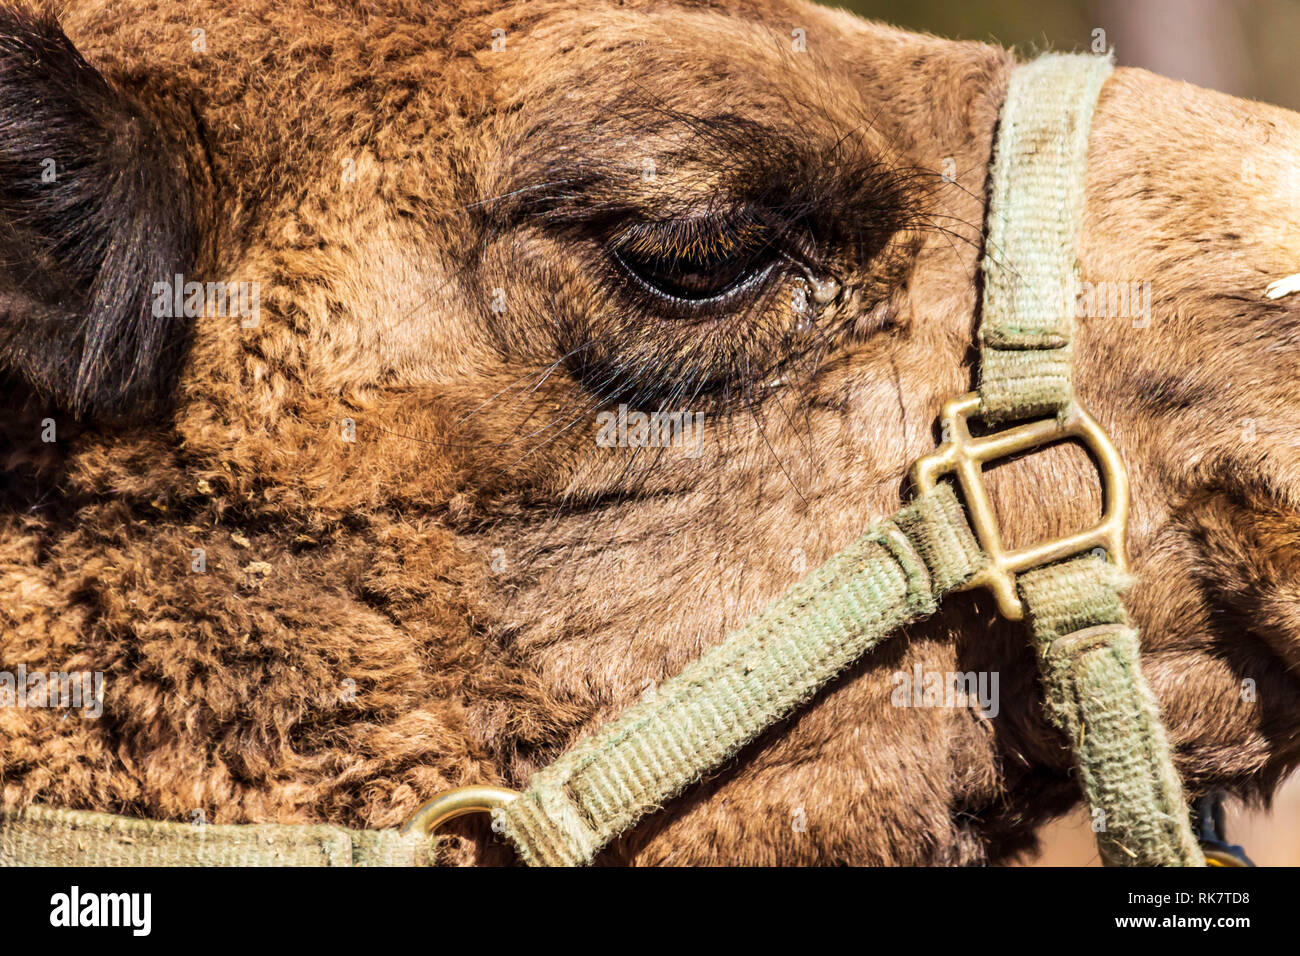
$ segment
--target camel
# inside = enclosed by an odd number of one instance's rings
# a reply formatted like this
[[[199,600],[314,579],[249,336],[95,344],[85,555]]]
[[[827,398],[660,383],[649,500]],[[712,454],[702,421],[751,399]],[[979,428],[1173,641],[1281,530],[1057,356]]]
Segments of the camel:
[[[99,716],[52,707],[0,707],[0,808],[60,807],[159,820],[398,827],[434,792],[466,783],[520,786],[531,773],[656,687],[907,498],[907,465],[934,448],[941,402],[970,388],[990,151],[1015,54],[999,47],[912,34],[798,0],[307,3],[302,0],[73,0],[53,15],[10,0],[0,6],[0,430],[0,670],[102,674]],[[1300,299],[1283,284],[1300,269],[1300,115],[1121,68],[1103,87],[1091,132],[1080,270],[1093,301],[1077,325],[1075,391],[1123,453],[1133,482],[1130,610],[1186,794],[1220,790],[1263,803],[1300,759],[1300,426],[1295,385]],[[1067,743],[1047,722],[1025,626],[1002,619],[988,593],[969,591],[858,662],[801,709],[604,850],[599,864],[963,865],[1007,862],[1034,849],[1038,827],[1078,803]],[[988,469],[989,488],[1010,540],[1029,543],[1086,525],[1100,509],[1095,472],[1080,449],[1067,445]],[[998,705],[898,706],[899,674],[996,674]],[[480,817],[449,824],[440,858],[451,864],[511,864],[515,854]]]

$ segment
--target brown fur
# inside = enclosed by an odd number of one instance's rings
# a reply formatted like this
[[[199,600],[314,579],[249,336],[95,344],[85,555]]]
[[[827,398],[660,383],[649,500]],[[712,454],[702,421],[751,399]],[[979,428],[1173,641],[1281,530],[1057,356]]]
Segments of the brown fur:
[[[201,241],[195,276],[262,282],[261,326],[244,330],[232,318],[197,319],[171,413],[140,426],[75,423],[44,394],[16,385],[5,411],[7,493],[0,516],[0,666],[107,672],[103,718],[0,708],[0,775],[5,806],[39,803],[170,819],[396,825],[440,787],[479,781],[514,784],[684,664],[902,501],[905,466],[931,448],[940,400],[970,386],[979,243],[993,130],[1012,59],[1004,50],[903,33],[800,2],[432,4],[394,0],[329,6],[252,0],[192,2],[73,2],[60,21],[81,52],[186,148]],[[1156,310],[1149,329],[1106,318],[1082,323],[1076,375],[1079,394],[1116,439],[1134,476],[1134,616],[1188,790],[1221,785],[1262,798],[1299,759],[1300,428],[1295,385],[1300,297],[1264,302],[1263,286],[1300,268],[1300,210],[1280,185],[1300,154],[1300,116],[1121,69],[1105,89],[1095,122],[1082,261],[1085,279],[1153,281]],[[1046,727],[1024,628],[998,621],[986,595],[960,595],[822,692],[814,702],[609,850],[607,863],[982,863],[1032,847],[1034,827],[1077,800],[1065,744]],[[530,205],[530,190],[577,158],[611,180],[601,200],[651,214],[728,189],[728,158],[692,154],[740,144],[752,162],[793,165],[823,205],[865,203],[877,165],[891,205],[860,218],[878,232],[829,263],[844,288],[816,319],[826,339],[801,353],[790,344],[787,292],[718,330],[615,309],[582,230]],[[561,329],[654,369],[743,348],[752,378],[708,400],[707,449],[699,460],[593,446],[598,395],[563,355]],[[1060,451],[992,469],[993,488],[1016,541],[1082,525],[1097,502],[1084,456]],[[1003,713],[890,707],[891,674],[919,662],[928,670],[998,670]],[[512,855],[477,822],[464,823],[458,860],[505,863]],[[748,120],[729,140],[705,119],[692,139],[684,114]],[[60,424],[58,449],[38,442],[45,416]],[[660,157],[654,181],[634,175],[645,155]],[[208,573],[190,573],[192,547],[207,549]],[[340,441],[340,419],[356,421],[357,442]],[[794,27],[807,30],[807,52],[790,50]],[[206,53],[191,51],[192,27],[206,30]],[[506,51],[490,50],[492,28],[506,30]],[[936,177],[951,157],[956,183]]]

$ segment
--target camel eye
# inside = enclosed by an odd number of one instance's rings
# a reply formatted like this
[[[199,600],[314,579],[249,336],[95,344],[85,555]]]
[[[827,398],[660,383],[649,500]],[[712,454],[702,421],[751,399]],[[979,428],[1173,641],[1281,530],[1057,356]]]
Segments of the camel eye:
[[[777,260],[768,228],[756,222],[726,223],[703,217],[635,224],[616,239],[611,248],[611,255],[625,273],[643,290],[660,297],[687,305],[716,304],[755,286],[770,274]]]

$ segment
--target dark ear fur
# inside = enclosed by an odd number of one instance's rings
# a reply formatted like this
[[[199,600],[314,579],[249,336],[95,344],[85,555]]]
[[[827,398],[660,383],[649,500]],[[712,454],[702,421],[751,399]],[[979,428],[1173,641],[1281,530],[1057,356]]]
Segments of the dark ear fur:
[[[135,417],[157,408],[170,396],[188,336],[185,320],[153,316],[151,284],[182,272],[193,260],[197,244],[189,186],[178,148],[168,145],[154,120],[85,61],[52,17],[25,14],[0,6],[0,368],[17,372],[42,395],[79,416]],[[53,159],[55,181],[42,180]]]

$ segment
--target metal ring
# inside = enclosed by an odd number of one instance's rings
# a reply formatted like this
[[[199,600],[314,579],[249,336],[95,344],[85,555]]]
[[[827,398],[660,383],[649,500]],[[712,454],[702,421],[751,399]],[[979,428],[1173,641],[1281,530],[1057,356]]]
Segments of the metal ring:
[[[501,787],[480,785],[456,788],[442,792],[419,808],[401,830],[404,834],[415,832],[430,835],[443,824],[457,817],[479,812],[491,812],[506,807],[520,794],[516,791]]]

